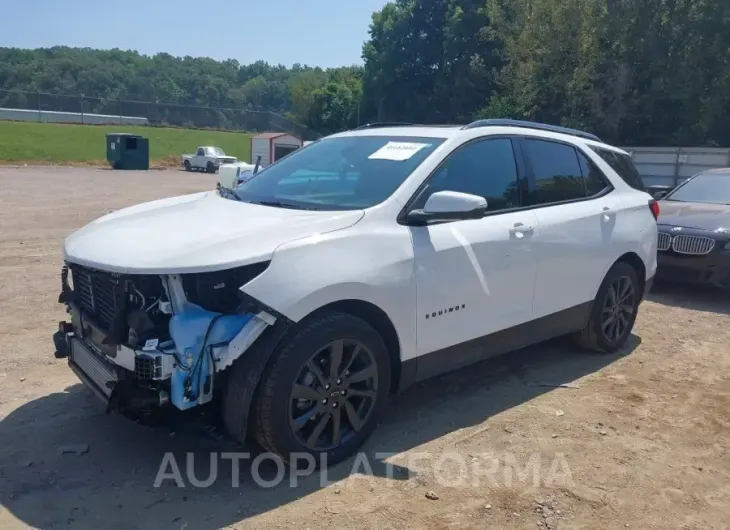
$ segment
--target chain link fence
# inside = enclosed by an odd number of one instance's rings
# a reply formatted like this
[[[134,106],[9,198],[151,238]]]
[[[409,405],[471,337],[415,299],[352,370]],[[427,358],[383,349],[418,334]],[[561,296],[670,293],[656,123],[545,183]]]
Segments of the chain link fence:
[[[65,121],[64,116],[70,123],[139,123],[157,126],[165,126],[255,132],[286,132],[306,140],[315,140],[323,135],[276,112],[237,108],[213,107],[156,101],[139,101],[128,99],[100,98],[83,95],[69,95],[9,90],[0,90],[0,109],[31,111],[25,114],[28,121]],[[135,122],[134,118],[144,118]],[[59,117],[58,112],[65,115]]]

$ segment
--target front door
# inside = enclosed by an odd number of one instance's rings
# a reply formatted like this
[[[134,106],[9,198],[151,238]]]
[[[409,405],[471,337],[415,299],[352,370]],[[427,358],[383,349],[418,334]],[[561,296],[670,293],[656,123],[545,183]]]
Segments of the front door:
[[[519,211],[519,174],[511,139],[490,137],[468,143],[453,152],[431,178],[422,194],[415,201],[414,208],[421,208],[431,194],[437,191],[454,191],[484,196],[488,202],[488,215],[482,219],[447,222],[421,227],[411,227],[414,248],[417,289],[417,337],[418,355],[423,355],[467,342],[528,321],[532,318],[532,304],[537,262],[531,242],[539,230],[534,211]],[[468,364],[466,351],[462,363],[456,358],[452,364]]]

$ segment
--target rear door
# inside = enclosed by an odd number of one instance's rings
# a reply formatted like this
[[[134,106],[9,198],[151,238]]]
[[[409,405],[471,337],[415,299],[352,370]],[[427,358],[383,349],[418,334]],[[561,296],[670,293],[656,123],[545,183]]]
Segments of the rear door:
[[[607,265],[615,256],[615,228],[621,205],[619,197],[606,178],[581,150],[569,143],[539,138],[522,138],[519,143],[524,156],[527,173],[528,187],[526,204],[533,207],[540,229],[533,243],[539,258],[533,308],[535,319],[577,307],[594,299]]]

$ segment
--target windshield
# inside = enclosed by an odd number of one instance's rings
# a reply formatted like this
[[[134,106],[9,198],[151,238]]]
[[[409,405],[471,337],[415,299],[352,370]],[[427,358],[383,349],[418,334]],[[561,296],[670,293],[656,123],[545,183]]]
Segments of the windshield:
[[[211,149],[213,155],[216,156],[226,156],[225,152],[220,148],[216,147],[215,147]]]
[[[665,198],[666,201],[689,202],[694,202],[716,204],[726,204],[730,205],[730,172],[725,173],[709,173],[701,174],[683,184]]]
[[[379,204],[390,196],[405,180],[445,139],[438,138],[373,136],[351,136],[320,140],[290,154],[273,165],[261,171],[251,179],[236,188],[235,195],[241,201],[289,208],[327,210],[340,210],[363,209]]]

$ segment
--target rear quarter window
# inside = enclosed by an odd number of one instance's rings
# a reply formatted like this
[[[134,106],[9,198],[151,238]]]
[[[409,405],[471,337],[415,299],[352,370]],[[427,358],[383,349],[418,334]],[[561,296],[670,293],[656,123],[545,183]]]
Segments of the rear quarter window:
[[[593,147],[590,148],[603,159],[622,179],[625,183],[634,189],[646,192],[647,190],[635,165],[630,156],[610,150]]]

